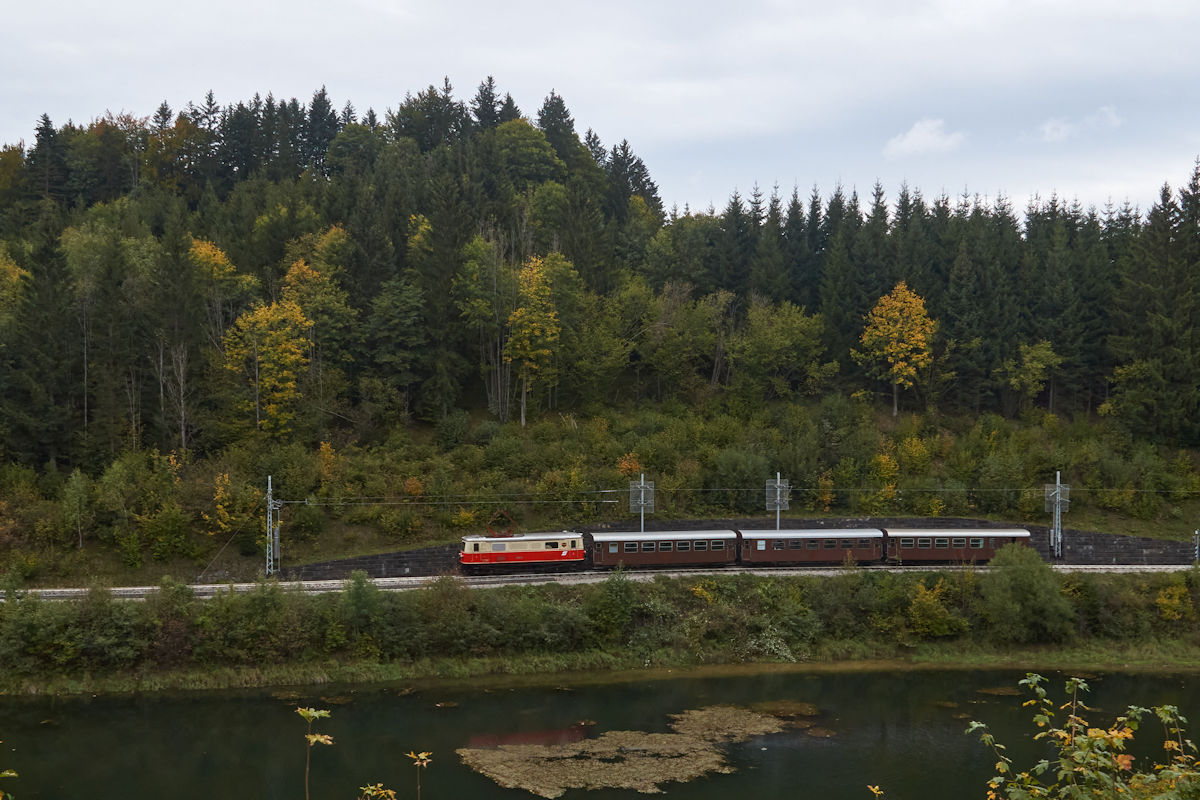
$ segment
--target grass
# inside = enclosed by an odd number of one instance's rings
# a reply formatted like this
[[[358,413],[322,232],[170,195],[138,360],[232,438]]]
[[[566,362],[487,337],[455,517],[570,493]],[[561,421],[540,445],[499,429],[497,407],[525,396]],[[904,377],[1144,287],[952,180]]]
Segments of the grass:
[[[1071,671],[1139,670],[1200,672],[1200,642],[1157,638],[1135,644],[1094,640],[1078,644],[1015,647],[988,645],[965,640],[925,644],[912,648],[874,642],[826,642],[810,660],[794,663],[738,662],[723,654],[660,650],[650,654],[596,649],[574,653],[463,659],[427,659],[411,662],[324,661],[273,665],[250,668],[213,667],[140,674],[83,675],[28,678],[0,677],[0,695],[124,694],[178,690],[211,690],[405,682],[417,685],[431,681],[518,682],[524,685],[547,683],[611,682],[677,677],[679,671],[720,674],[753,671],[787,672],[1002,668]]]

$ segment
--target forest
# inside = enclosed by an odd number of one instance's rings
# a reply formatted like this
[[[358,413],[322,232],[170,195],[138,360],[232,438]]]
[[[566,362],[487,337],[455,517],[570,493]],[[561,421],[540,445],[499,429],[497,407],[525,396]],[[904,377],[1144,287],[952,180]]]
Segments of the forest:
[[[764,479],[785,468],[808,511],[1035,515],[1041,511],[1040,485],[1062,468],[1090,507],[1143,520],[1181,520],[1200,490],[1193,449],[1200,445],[1200,161],[1178,190],[1165,183],[1154,206],[1087,208],[1053,195],[1016,210],[1008,198],[930,196],[904,185],[890,199],[882,186],[734,190],[723,209],[665,208],[648,167],[625,139],[607,146],[591,128],[580,134],[564,98],[551,91],[535,113],[525,113],[489,76],[465,102],[447,81],[407,96],[380,116],[316,91],[308,102],[260,96],[220,105],[212,94],[175,112],[165,102],[149,117],[106,113],[85,125],[40,118],[34,140],[0,149],[0,569],[87,573],[73,551],[95,546],[133,569],[147,559],[204,561],[229,536],[247,557],[256,551],[266,474],[275,475],[284,497],[322,502],[287,510],[292,536],[320,551],[382,545],[350,539],[355,526],[381,532],[390,547],[482,527],[500,505],[555,525],[616,510],[599,501],[641,471],[660,481],[665,508],[687,515],[751,509]]]

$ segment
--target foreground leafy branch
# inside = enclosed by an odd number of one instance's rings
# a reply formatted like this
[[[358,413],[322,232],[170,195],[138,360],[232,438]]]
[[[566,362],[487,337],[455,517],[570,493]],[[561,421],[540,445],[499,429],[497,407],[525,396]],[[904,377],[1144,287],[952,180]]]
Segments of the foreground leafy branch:
[[[1022,706],[1034,709],[1033,721],[1040,730],[1033,738],[1050,743],[1054,755],[1020,771],[984,723],[973,721],[966,732],[979,734],[981,742],[996,754],[995,776],[989,780],[988,800],[1026,800],[1037,798],[1072,800],[1087,798],[1133,798],[1137,800],[1183,800],[1200,796],[1200,758],[1195,744],[1184,736],[1186,720],[1173,704],[1148,708],[1131,706],[1107,728],[1092,727],[1084,716],[1090,710],[1080,697],[1090,689],[1081,678],[1069,678],[1064,688],[1068,699],[1059,706],[1049,698],[1043,677],[1031,672],[1020,683],[1035,695]],[[1164,761],[1144,770],[1135,769],[1134,756],[1126,751],[1144,718],[1155,716],[1163,726]]]
[[[19,776],[14,770],[9,769],[0,770],[0,778],[14,778]],[[0,800],[15,800],[15,797],[11,793],[7,793],[2,789],[0,789]]]

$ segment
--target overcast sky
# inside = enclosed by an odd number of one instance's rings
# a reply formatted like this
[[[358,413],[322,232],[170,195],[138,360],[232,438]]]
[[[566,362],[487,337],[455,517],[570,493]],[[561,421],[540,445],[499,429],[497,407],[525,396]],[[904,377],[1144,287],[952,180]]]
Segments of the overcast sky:
[[[0,143],[31,142],[39,115],[83,124],[111,109],[148,117],[164,99],[176,110],[212,90],[221,105],[260,94],[306,101],[323,84],[339,108],[349,99],[359,111],[395,108],[404,96],[449,77],[460,99],[469,100],[487,74],[532,118],[551,88],[565,98],[581,135],[590,126],[608,146],[625,138],[644,160],[667,206],[724,207],[733,189],[809,193],[815,183],[826,197],[838,182],[867,198],[878,180],[892,202],[903,182],[927,195],[1006,195],[1019,210],[1035,195],[1057,195],[1097,207],[1127,199],[1147,209],[1165,181],[1176,187],[1189,178],[1200,149],[1200,2],[1069,0],[1030,2],[987,0],[808,2],[753,0],[690,3],[619,0],[601,4],[525,0],[448,2],[399,0],[208,0],[79,2],[12,3],[0,31]]]

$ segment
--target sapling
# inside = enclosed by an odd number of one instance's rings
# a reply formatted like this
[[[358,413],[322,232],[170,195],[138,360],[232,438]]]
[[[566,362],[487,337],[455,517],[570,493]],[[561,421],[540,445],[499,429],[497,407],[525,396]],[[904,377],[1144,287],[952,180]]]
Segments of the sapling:
[[[312,732],[312,726],[314,721],[321,718],[327,718],[331,716],[331,711],[311,708],[298,707],[296,711],[307,723],[308,727],[305,737],[307,743],[306,752],[305,777],[304,779],[306,800],[309,800],[309,783],[311,748],[316,744],[332,745],[333,741],[331,736]]]
[[[419,753],[411,751],[406,755],[413,761],[417,773],[416,780],[416,790],[417,800],[420,800],[421,791],[420,786],[420,773],[422,768],[426,768],[431,761],[432,752],[423,751]]]

